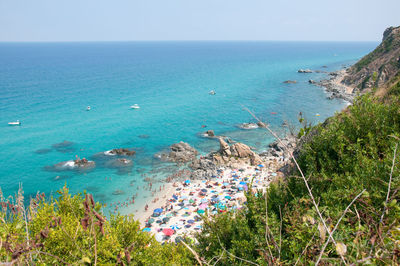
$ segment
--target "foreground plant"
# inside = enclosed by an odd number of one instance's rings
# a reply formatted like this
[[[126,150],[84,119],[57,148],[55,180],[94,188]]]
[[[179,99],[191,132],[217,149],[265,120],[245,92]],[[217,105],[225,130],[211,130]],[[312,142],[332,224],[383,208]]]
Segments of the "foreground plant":
[[[58,192],[59,197],[46,200],[44,194],[38,194],[32,201],[26,210],[23,205],[24,200],[22,190],[13,198],[1,198],[0,227],[0,263],[23,264],[91,264],[96,265],[113,264],[126,265],[131,264],[154,265],[166,265],[193,264],[188,252],[182,245],[169,244],[161,245],[150,234],[141,232],[139,222],[134,220],[132,216],[111,215],[107,220],[101,212],[101,204],[95,202],[91,195],[86,194],[84,198],[80,194],[72,196],[66,187]]]

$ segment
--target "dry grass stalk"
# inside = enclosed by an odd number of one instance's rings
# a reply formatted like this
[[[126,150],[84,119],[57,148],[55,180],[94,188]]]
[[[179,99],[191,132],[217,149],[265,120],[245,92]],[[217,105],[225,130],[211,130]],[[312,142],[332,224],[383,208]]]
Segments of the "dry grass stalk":
[[[332,234],[337,230],[338,226],[345,215],[349,209],[353,204],[366,190],[365,188],[364,190],[357,195],[346,208],[341,216],[337,222],[334,228],[331,232],[329,232],[330,235],[328,239],[325,243],[323,247],[320,252],[318,259],[316,262],[316,265],[318,265],[328,244],[330,240]]]

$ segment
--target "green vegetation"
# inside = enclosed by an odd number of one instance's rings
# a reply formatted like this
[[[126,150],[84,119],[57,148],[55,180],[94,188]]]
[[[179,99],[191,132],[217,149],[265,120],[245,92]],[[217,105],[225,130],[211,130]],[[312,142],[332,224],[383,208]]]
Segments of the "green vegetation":
[[[399,204],[400,174],[399,149],[395,150],[400,141],[400,97],[391,95],[385,102],[365,94],[344,112],[338,114],[323,125],[316,126],[308,133],[313,135],[310,141],[304,144],[298,157],[299,165],[307,178],[313,194],[328,228],[333,229],[346,208],[359,193],[360,195],[350,207],[333,234],[337,246],[330,241],[322,257],[321,263],[342,264],[341,254],[347,263],[397,264],[400,259],[400,208]],[[316,262],[321,250],[329,235],[317,213],[304,182],[296,168],[286,180],[271,186],[266,195],[248,195],[248,209],[235,214],[225,214],[216,218],[215,222],[207,221],[203,232],[199,237],[198,253],[208,259],[221,256],[220,263],[225,264],[245,263],[242,259],[260,264],[287,264]],[[388,201],[386,202],[389,180],[393,176]],[[391,174],[393,158],[396,150],[396,156]],[[399,83],[394,88],[398,89]]]
[[[141,232],[139,222],[134,220],[132,216],[111,216],[109,220],[105,219],[100,211],[101,204],[95,203],[91,195],[85,195],[85,199],[80,195],[71,196],[66,188],[59,192],[59,197],[46,202],[43,195],[38,195],[31,203],[26,212],[23,207],[23,196],[21,192],[17,195],[15,200],[11,201],[1,198],[0,227],[0,262],[12,262],[25,265],[39,264],[44,265],[81,264],[118,265],[179,265],[184,264],[189,265],[193,264],[186,248],[181,245],[169,244],[161,245],[150,234]]]

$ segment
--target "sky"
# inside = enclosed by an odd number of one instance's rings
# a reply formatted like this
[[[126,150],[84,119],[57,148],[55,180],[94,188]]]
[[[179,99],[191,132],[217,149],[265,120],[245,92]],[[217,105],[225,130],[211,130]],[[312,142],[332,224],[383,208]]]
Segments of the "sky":
[[[29,41],[113,41],[198,40],[260,40],[301,41],[380,41],[385,28],[400,25],[400,0],[233,0],[0,0],[0,42]]]

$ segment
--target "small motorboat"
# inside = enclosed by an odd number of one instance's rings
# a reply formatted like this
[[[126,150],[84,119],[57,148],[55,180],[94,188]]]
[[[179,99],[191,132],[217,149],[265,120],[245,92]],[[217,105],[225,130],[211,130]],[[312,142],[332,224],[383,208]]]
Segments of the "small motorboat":
[[[91,107],[89,106],[87,106],[86,111],[90,111],[91,109]]]
[[[129,107],[132,109],[138,109],[141,107],[137,104],[135,104]]]
[[[316,116],[320,116],[319,112],[318,114],[317,112]]]
[[[215,95],[217,93],[213,90],[212,90],[208,93],[211,95]]]
[[[22,123],[18,120],[14,122],[9,122],[8,125],[13,126],[20,126],[21,124]]]

